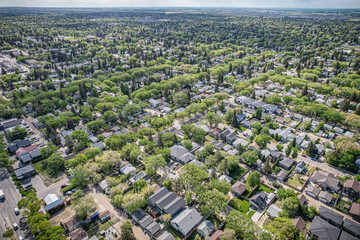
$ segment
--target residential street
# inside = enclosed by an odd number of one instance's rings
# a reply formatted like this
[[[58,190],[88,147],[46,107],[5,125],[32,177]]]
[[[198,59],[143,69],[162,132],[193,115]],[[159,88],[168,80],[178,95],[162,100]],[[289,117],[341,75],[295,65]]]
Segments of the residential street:
[[[24,218],[23,220],[21,213],[16,216],[13,209],[17,207],[17,202],[22,198],[18,190],[15,186],[12,180],[10,175],[6,169],[2,168],[0,170],[0,187],[3,191],[6,199],[2,202],[0,202],[0,237],[5,232],[7,228],[13,228],[13,223],[18,223],[19,229],[14,232],[17,237],[21,235],[24,237],[27,236],[25,239],[29,239],[29,232]]]

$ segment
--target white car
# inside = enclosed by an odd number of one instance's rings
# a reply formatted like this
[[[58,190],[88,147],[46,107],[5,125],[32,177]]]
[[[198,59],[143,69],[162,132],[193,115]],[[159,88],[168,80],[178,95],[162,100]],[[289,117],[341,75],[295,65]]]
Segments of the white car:
[[[15,215],[19,215],[20,213],[19,209],[17,207],[14,209]]]
[[[15,223],[14,222],[13,227],[15,231],[18,230],[18,225],[19,224]]]
[[[20,235],[18,238],[18,240],[23,240],[24,238]]]

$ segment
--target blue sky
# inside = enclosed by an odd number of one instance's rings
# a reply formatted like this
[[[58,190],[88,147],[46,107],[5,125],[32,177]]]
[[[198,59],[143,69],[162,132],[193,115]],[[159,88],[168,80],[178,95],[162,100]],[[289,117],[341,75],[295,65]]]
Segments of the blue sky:
[[[216,0],[141,0],[0,0],[0,6],[14,6],[37,7],[232,7],[255,8],[360,8],[360,0]]]

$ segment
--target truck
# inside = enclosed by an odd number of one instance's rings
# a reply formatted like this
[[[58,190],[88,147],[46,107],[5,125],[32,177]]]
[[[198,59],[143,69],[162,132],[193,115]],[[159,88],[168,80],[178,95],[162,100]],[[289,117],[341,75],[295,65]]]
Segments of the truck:
[[[5,200],[5,196],[1,188],[0,191],[0,199],[1,201]]]

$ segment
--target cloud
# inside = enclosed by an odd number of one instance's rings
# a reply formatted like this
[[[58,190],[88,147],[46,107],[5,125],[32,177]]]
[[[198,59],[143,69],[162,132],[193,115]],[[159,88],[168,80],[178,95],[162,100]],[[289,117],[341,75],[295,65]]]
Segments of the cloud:
[[[335,0],[166,0],[91,0],[0,0],[0,6],[13,6],[36,7],[241,7],[248,8],[246,7],[269,8],[360,8],[360,0],[341,0],[343,1]]]

